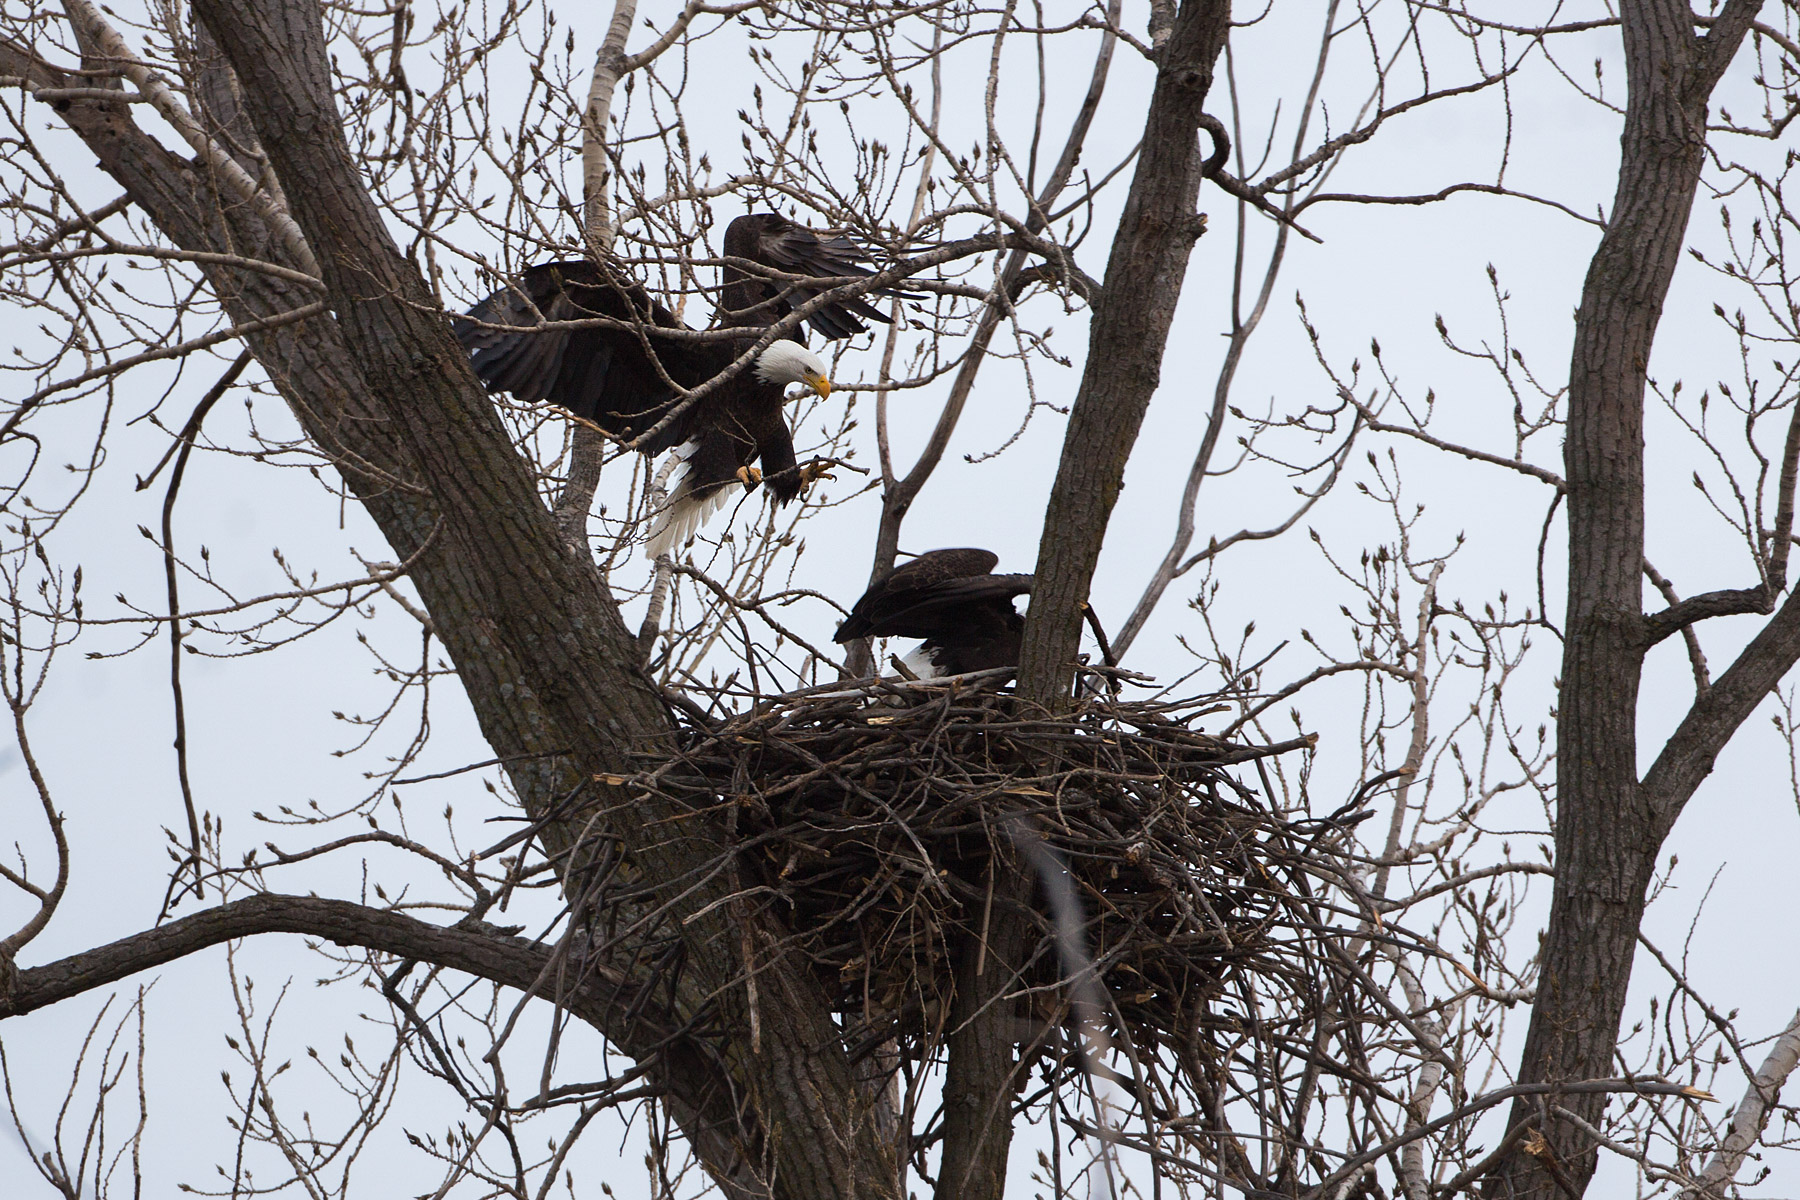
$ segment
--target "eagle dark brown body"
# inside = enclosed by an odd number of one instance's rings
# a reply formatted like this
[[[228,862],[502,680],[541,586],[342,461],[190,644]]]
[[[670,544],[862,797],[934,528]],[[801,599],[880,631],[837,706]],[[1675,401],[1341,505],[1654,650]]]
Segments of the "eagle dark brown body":
[[[925,552],[868,588],[839,627],[834,638],[839,644],[867,636],[905,636],[925,639],[917,651],[905,661],[922,677],[937,677],[1018,665],[1024,619],[1013,606],[1014,598],[1031,592],[1034,580],[1030,574],[991,574],[999,557],[981,548],[953,548]]]
[[[457,335],[470,352],[472,366],[490,392],[509,392],[520,401],[553,403],[651,456],[681,446],[686,466],[652,535],[652,544],[692,530],[732,483],[756,481],[755,464],[779,504],[795,498],[803,486],[783,405],[788,383],[804,383],[824,397],[831,390],[822,362],[809,352],[777,351],[784,342],[805,347],[804,333],[797,328],[698,400],[682,408],[680,391],[693,390],[724,373],[772,324],[841,282],[871,274],[860,251],[842,236],[824,236],[774,213],[735,218],[724,233],[721,293],[713,327],[736,335],[706,342],[666,335],[694,332],[618,266],[581,259],[540,263],[454,321]],[[826,339],[865,332],[864,320],[891,320],[859,296],[823,303],[806,321]],[[540,325],[596,318],[618,323],[538,331]],[[803,277],[783,280],[762,272]]]

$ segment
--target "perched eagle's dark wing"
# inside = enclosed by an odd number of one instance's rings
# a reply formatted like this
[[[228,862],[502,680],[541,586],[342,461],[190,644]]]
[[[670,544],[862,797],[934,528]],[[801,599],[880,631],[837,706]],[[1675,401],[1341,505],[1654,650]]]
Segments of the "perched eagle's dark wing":
[[[987,550],[975,548],[950,548],[931,551],[917,556],[872,585],[857,602],[834,636],[839,643],[866,636],[928,636],[888,627],[889,622],[920,604],[927,602],[949,583],[971,578],[977,580],[997,578],[1013,579],[1030,577],[993,577],[989,573],[998,562],[998,556]]]
[[[998,555],[984,549],[965,547],[938,549],[919,554],[884,577],[871,591],[886,594],[927,587],[963,577],[988,575],[999,562]]]
[[[968,576],[900,594],[893,599],[901,602],[869,626],[868,635],[914,637],[937,641],[971,641],[1000,631],[1016,614],[1011,603],[1016,596],[1031,593],[1035,577],[1026,574]]]
[[[719,348],[654,338],[655,327],[684,331],[687,327],[634,281],[606,275],[593,261],[575,260],[538,264],[521,273],[516,287],[503,288],[474,306],[464,318],[452,318],[457,337],[471,353],[471,364],[489,392],[507,391],[523,402],[552,402],[627,442],[654,426],[668,411],[675,394],[651,360],[636,329],[609,328],[529,331],[542,323],[601,317],[642,324],[651,331],[650,344],[668,377],[693,388],[721,367]],[[690,411],[640,449],[651,455],[683,442],[691,435],[695,415]]]
[[[840,235],[821,235],[811,229],[773,213],[741,215],[728,225],[723,242],[724,256],[749,260],[788,274],[825,278],[866,277],[872,274],[867,257],[848,239]],[[768,325],[829,289],[760,277],[728,265],[723,272],[724,286],[720,304],[722,324]],[[815,330],[830,340],[866,332],[860,318],[890,324],[891,318],[859,297],[845,297],[823,306],[807,319]],[[892,288],[879,288],[873,295],[900,295]]]
[[[905,661],[906,668],[926,678],[1018,666],[1024,621],[1014,607],[1014,597],[1032,592],[1035,578],[1027,574],[991,575],[998,556],[973,547],[932,551],[915,559],[877,582],[857,603],[834,637],[840,643],[867,636],[904,636],[924,639],[921,645]]]

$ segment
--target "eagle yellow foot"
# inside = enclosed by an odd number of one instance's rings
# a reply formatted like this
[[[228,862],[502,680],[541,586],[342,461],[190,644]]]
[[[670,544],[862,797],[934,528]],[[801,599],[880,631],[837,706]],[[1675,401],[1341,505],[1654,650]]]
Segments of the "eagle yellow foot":
[[[817,459],[799,467],[799,474],[802,487],[806,488],[821,480],[834,480],[833,470],[837,465],[834,461],[827,459]]]
[[[763,477],[761,471],[754,466],[744,466],[739,468],[736,474],[737,479],[748,489],[753,488],[761,483]]]

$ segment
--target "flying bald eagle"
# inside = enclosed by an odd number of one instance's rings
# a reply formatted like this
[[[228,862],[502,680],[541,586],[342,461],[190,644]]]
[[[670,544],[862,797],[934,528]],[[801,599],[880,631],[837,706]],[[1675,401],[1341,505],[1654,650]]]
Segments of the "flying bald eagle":
[[[1032,591],[1034,580],[1031,574],[991,574],[999,556],[981,548],[957,548],[928,551],[901,566],[867,589],[837,630],[834,641],[841,643],[868,636],[905,636],[925,639],[902,663],[919,678],[934,678],[1002,667],[1017,667],[1025,619],[1014,609],[1013,598]]]
[[[668,503],[654,518],[645,551],[651,558],[686,544],[711,513],[730,500],[732,483],[767,483],[778,505],[797,497],[805,483],[782,406],[788,385],[801,384],[825,398],[832,388],[823,360],[806,347],[799,328],[762,350],[751,364],[682,411],[675,385],[691,391],[722,373],[759,338],[765,328],[835,285],[771,277],[766,273],[840,282],[872,274],[858,248],[841,235],[822,236],[775,213],[741,215],[725,229],[720,297],[712,327],[743,332],[726,339],[701,342],[659,336],[659,331],[693,331],[616,266],[583,259],[540,263],[454,321],[455,330],[488,392],[510,391],[518,401],[555,403],[622,442],[645,438],[636,448],[651,456],[675,447],[682,463],[670,481]],[[827,340],[865,332],[864,319],[888,323],[891,318],[858,297],[846,297],[821,306],[806,319]],[[622,325],[534,331],[541,323],[607,318]],[[885,287],[874,294],[901,295]]]

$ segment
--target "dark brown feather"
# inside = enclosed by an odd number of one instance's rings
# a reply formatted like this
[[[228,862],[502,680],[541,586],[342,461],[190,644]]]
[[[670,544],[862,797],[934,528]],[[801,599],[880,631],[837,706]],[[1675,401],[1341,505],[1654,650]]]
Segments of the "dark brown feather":
[[[755,275],[742,266],[725,265],[715,327],[745,330],[740,338],[702,343],[657,336],[660,330],[688,332],[688,327],[633,279],[588,260],[566,260],[531,266],[510,286],[489,296],[452,324],[489,392],[511,392],[519,401],[556,403],[622,441],[634,441],[666,419],[678,403],[676,388],[695,389],[725,370],[765,327],[828,289]],[[736,481],[738,469],[760,461],[777,501],[786,502],[800,492],[792,435],[783,412],[783,389],[758,378],[752,365],[714,390],[637,448],[652,455],[695,440],[688,481],[694,495],[703,496]],[[743,215],[730,223],[724,235],[724,254],[782,273],[832,279],[869,276],[866,257],[848,239],[815,231],[773,213]],[[823,305],[808,321],[828,339],[865,332],[859,317],[886,322],[889,318],[858,297]],[[637,326],[536,330],[536,325],[601,317]],[[787,337],[805,342],[798,329]]]
[[[1012,604],[1014,597],[1031,592],[1034,578],[1026,574],[991,575],[999,558],[989,551],[975,548],[950,548],[924,553],[878,581],[859,599],[834,636],[840,643],[867,636],[906,636],[926,639],[927,647],[985,644],[1023,624]]]
[[[517,287],[500,290],[473,307],[466,318],[452,318],[456,334],[471,353],[471,364],[490,392],[509,392],[523,402],[553,402],[624,442],[638,437],[666,416],[676,397],[664,375],[686,388],[696,387],[732,361],[731,343],[695,344],[655,338],[655,329],[686,330],[686,326],[635,283],[606,276],[591,260],[570,260],[535,265],[519,276]],[[641,324],[645,337],[630,329],[604,328],[532,330],[537,325],[597,317]],[[652,455],[687,440],[694,422],[692,412],[641,448]]]
[[[732,221],[726,231],[722,249],[727,258],[743,259],[787,274],[826,278],[865,278],[873,274],[862,251],[842,235],[825,235],[773,213],[744,215]],[[829,289],[758,275],[740,266],[728,264],[722,269],[721,325],[767,326]],[[807,318],[812,327],[828,339],[839,339],[867,331],[860,318],[890,324],[891,317],[854,295],[825,304]],[[881,288],[871,294],[895,295],[894,289]]]

